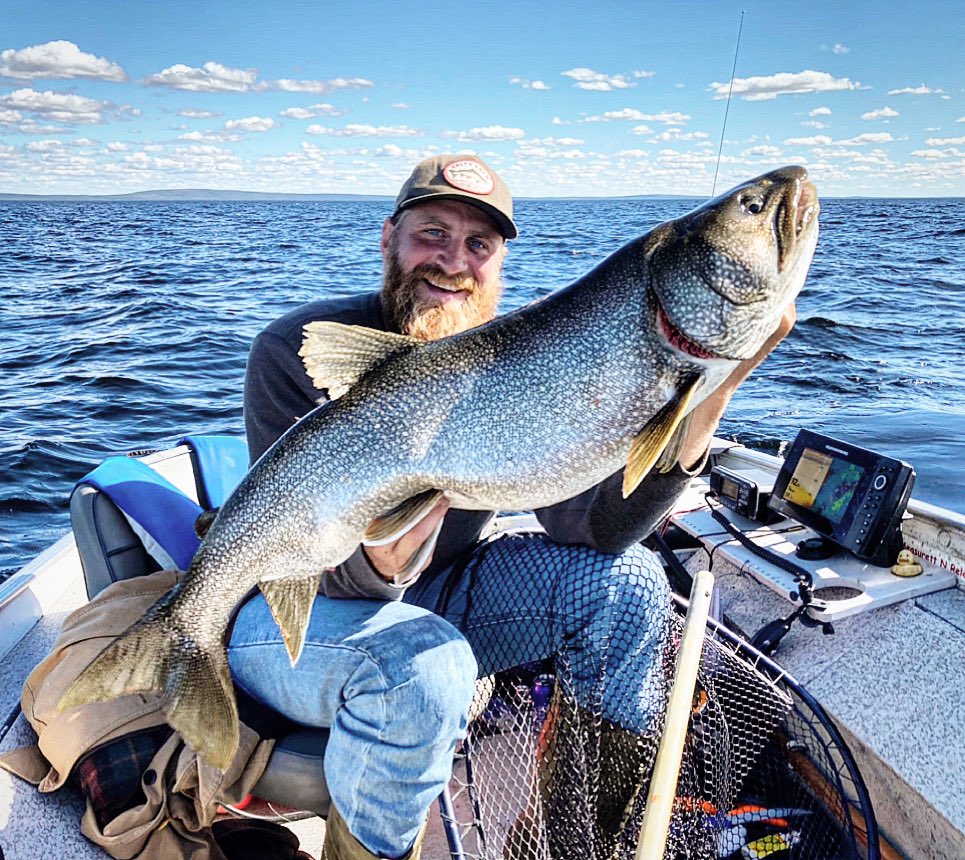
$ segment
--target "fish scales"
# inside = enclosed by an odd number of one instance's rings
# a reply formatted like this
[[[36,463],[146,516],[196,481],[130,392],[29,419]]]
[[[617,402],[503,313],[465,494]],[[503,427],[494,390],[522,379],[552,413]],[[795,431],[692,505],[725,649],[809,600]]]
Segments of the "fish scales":
[[[234,608],[255,587],[261,587],[278,622],[293,663],[299,656],[320,572],[344,561],[361,542],[387,542],[413,526],[444,495],[458,508],[513,511],[543,507],[577,495],[625,466],[625,492],[631,492],[664,450],[675,451],[690,411],[717,388],[737,364],[760,349],[803,284],[817,240],[818,198],[802,167],[789,167],[761,176],[627,244],[569,287],[475,329],[432,343],[325,322],[309,324],[302,354],[315,385],[337,396],[300,420],[255,464],[218,513],[182,582],[94,661],[63,696],[62,709],[142,690],[162,693],[169,723],[209,762],[224,770],[238,745],[238,720],[223,641]]]

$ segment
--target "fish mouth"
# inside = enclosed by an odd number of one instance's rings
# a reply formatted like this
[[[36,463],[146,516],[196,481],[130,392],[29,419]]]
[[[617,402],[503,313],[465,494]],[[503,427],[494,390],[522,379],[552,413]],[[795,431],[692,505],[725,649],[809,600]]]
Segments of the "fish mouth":
[[[787,193],[783,195],[775,211],[774,226],[778,261],[777,270],[782,273],[788,266],[793,256],[794,250],[799,244],[802,236],[806,233],[814,222],[819,210],[816,187],[802,176],[794,182],[790,183]]]
[[[659,328],[668,344],[676,350],[694,358],[703,360],[720,358],[723,357],[710,351],[691,340],[678,328],[672,323],[663,308],[658,301],[657,306],[657,320]]]

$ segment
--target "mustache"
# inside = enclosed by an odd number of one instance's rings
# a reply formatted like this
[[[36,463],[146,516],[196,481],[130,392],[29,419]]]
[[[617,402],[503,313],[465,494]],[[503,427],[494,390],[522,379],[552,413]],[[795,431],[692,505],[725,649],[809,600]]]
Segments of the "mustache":
[[[436,265],[429,263],[417,265],[406,277],[406,281],[410,284],[415,284],[423,280],[428,280],[431,284],[455,290],[473,293],[479,288],[478,279],[468,272],[464,272],[454,275],[449,275]]]

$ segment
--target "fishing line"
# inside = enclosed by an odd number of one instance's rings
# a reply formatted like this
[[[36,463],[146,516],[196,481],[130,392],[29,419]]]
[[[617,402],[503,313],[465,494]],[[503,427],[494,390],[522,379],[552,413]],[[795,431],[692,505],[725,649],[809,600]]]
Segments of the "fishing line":
[[[724,138],[734,82],[744,15],[744,11],[742,9],[740,20],[736,44],[729,89],[726,103],[717,161],[716,165],[711,197],[715,194],[724,141]]]

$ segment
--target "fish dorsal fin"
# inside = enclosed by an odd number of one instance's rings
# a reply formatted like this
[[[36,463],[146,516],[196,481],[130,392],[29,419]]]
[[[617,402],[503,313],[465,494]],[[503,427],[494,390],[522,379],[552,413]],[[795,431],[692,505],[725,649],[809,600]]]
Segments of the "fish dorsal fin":
[[[421,342],[416,339],[405,335],[379,331],[360,326],[342,324],[329,321],[313,321],[304,326],[302,345],[299,352],[306,370],[316,388],[327,391],[330,399],[337,399],[350,389],[365,373],[391,356]]]
[[[363,543],[370,546],[383,545],[396,540],[415,526],[433,509],[443,496],[443,492],[436,489],[430,489],[407,499],[386,513],[372,520],[363,536]]]
[[[675,438],[675,433],[685,418],[691,399],[702,378],[700,374],[694,374],[668,403],[658,411],[633,440],[624,474],[622,493],[625,499],[633,492],[658,460],[665,449],[669,447],[680,447],[683,437]]]
[[[298,662],[303,646],[313,603],[322,577],[320,573],[307,576],[293,576],[261,581],[258,585],[282,634],[283,640],[293,666]]]

